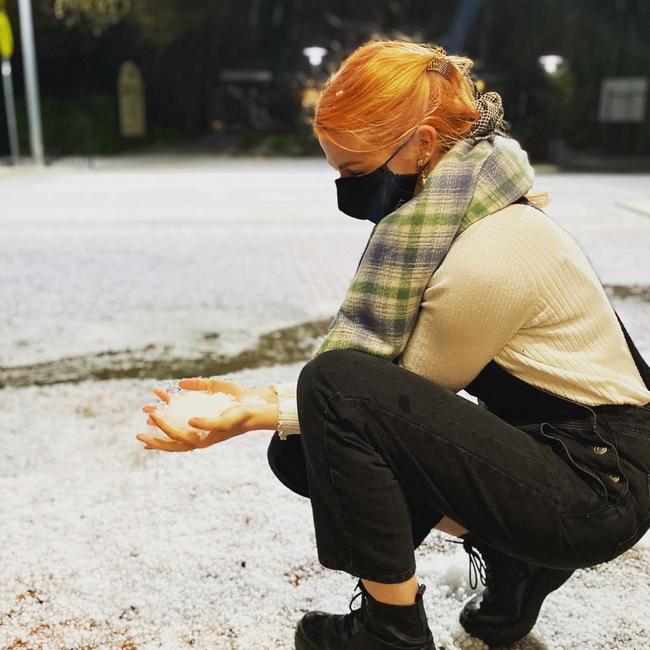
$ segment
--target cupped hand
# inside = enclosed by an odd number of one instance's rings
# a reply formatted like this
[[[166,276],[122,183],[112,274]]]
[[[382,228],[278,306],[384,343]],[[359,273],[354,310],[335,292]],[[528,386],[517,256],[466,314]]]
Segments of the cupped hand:
[[[215,418],[192,417],[188,421],[189,426],[204,431],[201,434],[171,425],[157,414],[155,405],[147,404],[142,408],[148,415],[147,423],[159,427],[170,439],[159,438],[146,434],[139,434],[135,437],[145,444],[145,449],[157,449],[167,451],[187,451],[210,446],[251,430],[266,429],[275,430],[278,425],[278,407],[277,396],[270,387],[247,387],[235,381],[218,378],[195,378],[181,379],[178,384],[183,390],[204,390],[211,393],[222,392],[231,395],[237,403],[226,409]],[[153,392],[164,402],[169,403],[173,395],[162,388],[154,388]],[[263,403],[241,401],[250,396],[262,398]]]

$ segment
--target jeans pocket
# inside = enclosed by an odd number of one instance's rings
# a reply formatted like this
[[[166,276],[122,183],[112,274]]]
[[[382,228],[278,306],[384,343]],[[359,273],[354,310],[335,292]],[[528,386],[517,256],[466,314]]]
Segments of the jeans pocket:
[[[633,532],[617,543],[615,547],[607,561],[610,561],[623,554],[631,548],[647,533],[650,526],[650,473],[645,474],[645,480],[642,484],[643,488],[637,496],[637,503],[641,506],[641,510],[636,512],[636,524],[633,528]]]
[[[583,568],[609,561],[619,553],[622,546],[638,533],[638,529],[633,526],[631,532],[629,519],[614,502],[604,506],[600,505],[590,511],[576,512],[567,511],[561,514],[560,519],[562,527],[561,535],[564,547],[564,554],[567,565],[576,568]],[[625,536],[621,542],[621,535]]]
[[[606,561],[612,561],[635,546],[646,533],[648,529],[648,525],[643,525],[639,523],[634,532],[616,545],[614,549]]]

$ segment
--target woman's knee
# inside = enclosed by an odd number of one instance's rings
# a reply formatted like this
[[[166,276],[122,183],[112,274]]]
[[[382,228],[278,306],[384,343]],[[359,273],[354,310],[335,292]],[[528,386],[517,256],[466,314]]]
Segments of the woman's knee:
[[[296,398],[301,426],[301,430],[312,431],[319,428],[317,423],[311,423],[310,418],[318,418],[325,412],[328,401],[333,395],[349,387],[349,380],[353,380],[356,371],[354,365],[360,352],[348,349],[333,349],[321,353],[307,362],[302,368],[298,376],[296,390]]]
[[[297,379],[297,393],[298,399],[309,394],[313,394],[315,389],[322,388],[338,390],[337,383],[346,378],[345,368],[362,353],[348,349],[331,349],[321,353],[311,359],[303,365]],[[333,376],[337,377],[337,381],[333,381]]]

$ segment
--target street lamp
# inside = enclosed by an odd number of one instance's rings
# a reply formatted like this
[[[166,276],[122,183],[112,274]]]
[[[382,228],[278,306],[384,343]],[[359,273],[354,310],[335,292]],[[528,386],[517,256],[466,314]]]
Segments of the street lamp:
[[[559,68],[564,64],[565,60],[561,55],[551,54],[543,55],[538,58],[539,62],[547,73],[550,75],[557,73]]]
[[[320,65],[324,57],[327,53],[327,49],[319,46],[311,46],[303,49],[303,54],[307,57],[309,61],[312,66],[316,67]]]

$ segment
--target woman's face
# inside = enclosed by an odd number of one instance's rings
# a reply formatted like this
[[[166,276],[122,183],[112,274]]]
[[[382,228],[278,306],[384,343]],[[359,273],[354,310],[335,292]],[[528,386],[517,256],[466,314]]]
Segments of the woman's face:
[[[359,175],[368,174],[382,165],[397,149],[399,145],[394,145],[392,149],[388,149],[365,153],[359,153],[348,150],[321,137],[317,138],[329,164],[340,172],[341,176]],[[435,130],[429,126],[421,126],[412,136],[408,142],[396,153],[388,163],[388,168],[396,174],[406,174],[415,173],[418,168],[418,160],[428,160],[434,154]],[[358,144],[354,139],[346,135],[342,135],[337,137],[341,144],[354,149]]]

